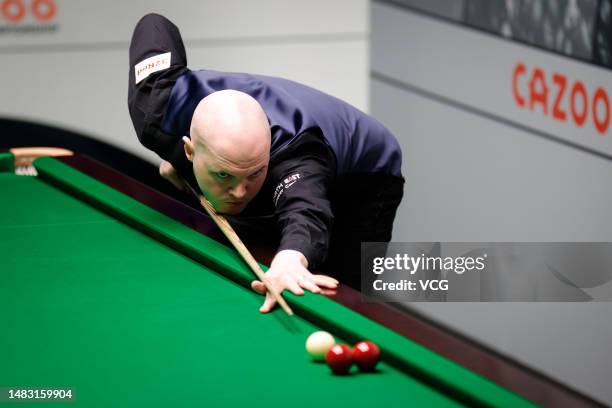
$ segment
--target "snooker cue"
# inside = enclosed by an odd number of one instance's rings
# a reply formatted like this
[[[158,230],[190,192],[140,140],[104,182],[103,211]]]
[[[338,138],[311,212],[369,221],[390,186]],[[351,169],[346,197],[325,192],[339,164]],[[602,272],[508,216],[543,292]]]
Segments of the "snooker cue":
[[[265,276],[264,272],[234,230],[225,217],[217,213],[211,203],[205,197],[198,194],[193,187],[186,182],[189,189],[198,199],[202,206],[232,244],[257,277],[264,285],[277,302],[290,317],[294,314],[292,310],[281,295],[272,286]]]

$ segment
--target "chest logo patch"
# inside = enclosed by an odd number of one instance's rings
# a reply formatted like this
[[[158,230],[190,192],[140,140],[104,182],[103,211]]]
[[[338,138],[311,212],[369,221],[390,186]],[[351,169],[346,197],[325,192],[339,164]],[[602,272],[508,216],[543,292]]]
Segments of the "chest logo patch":
[[[284,192],[297,182],[301,177],[300,173],[295,173],[285,178],[279,183],[275,189],[273,196],[273,201],[275,206],[277,205],[278,201]]]

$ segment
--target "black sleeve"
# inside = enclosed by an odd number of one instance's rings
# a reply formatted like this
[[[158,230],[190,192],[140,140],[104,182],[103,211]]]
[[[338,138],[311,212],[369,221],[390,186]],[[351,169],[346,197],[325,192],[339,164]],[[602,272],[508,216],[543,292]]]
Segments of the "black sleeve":
[[[159,14],[147,14],[136,25],[131,41],[129,51],[129,61],[130,67],[128,89],[128,108],[138,138],[143,145],[156,153],[162,158],[172,163],[181,176],[192,182],[193,174],[192,166],[185,156],[182,139],[182,135],[172,135],[163,131],[161,127],[171,91],[177,79],[187,71],[187,60],[184,45],[178,28],[169,20]],[[149,75],[136,81],[137,66],[142,69],[142,62],[152,57],[155,58],[170,52],[169,66],[165,65],[165,60],[155,60],[145,65],[163,67],[163,69],[151,69]]]
[[[336,162],[334,154],[323,138],[318,129],[310,129],[302,134],[276,158],[270,163],[270,175],[275,187],[273,199],[277,221],[281,234],[281,240],[278,250],[292,249],[300,251],[308,260],[310,269],[317,269],[327,257],[333,219],[328,193],[336,173]]]

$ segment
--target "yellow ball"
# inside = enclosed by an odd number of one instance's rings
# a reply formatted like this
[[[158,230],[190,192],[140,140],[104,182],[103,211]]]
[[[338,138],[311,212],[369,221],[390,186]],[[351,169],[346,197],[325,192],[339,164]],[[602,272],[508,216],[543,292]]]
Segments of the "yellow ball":
[[[316,360],[324,360],[326,354],[331,347],[335,345],[335,340],[333,336],[329,333],[324,331],[318,331],[311,334],[308,338],[306,342],[306,351]]]

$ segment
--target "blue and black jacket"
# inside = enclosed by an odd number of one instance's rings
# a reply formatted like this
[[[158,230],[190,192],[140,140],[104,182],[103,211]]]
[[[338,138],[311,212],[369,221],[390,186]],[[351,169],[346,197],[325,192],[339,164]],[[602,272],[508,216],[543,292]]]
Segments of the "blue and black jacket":
[[[273,213],[281,239],[279,249],[295,249],[305,254],[311,268],[318,266],[326,257],[334,217],[329,192],[333,184],[348,177],[364,174],[380,174],[401,178],[401,149],[395,137],[379,122],[345,102],[307,86],[290,80],[268,76],[205,70],[194,71],[187,68],[186,52],[178,28],[163,16],[150,14],[141,19],[135,29],[131,43],[128,106],[137,135],[142,144],[172,164],[184,178],[196,185],[191,164],[185,157],[181,137],[189,134],[192,115],[201,99],[216,91],[230,89],[245,92],[257,100],[267,114],[272,136],[268,176],[260,193],[244,212],[249,215]],[[148,76],[137,78],[136,71],[143,68],[143,61],[151,61]],[[164,54],[165,60],[155,59]]]

